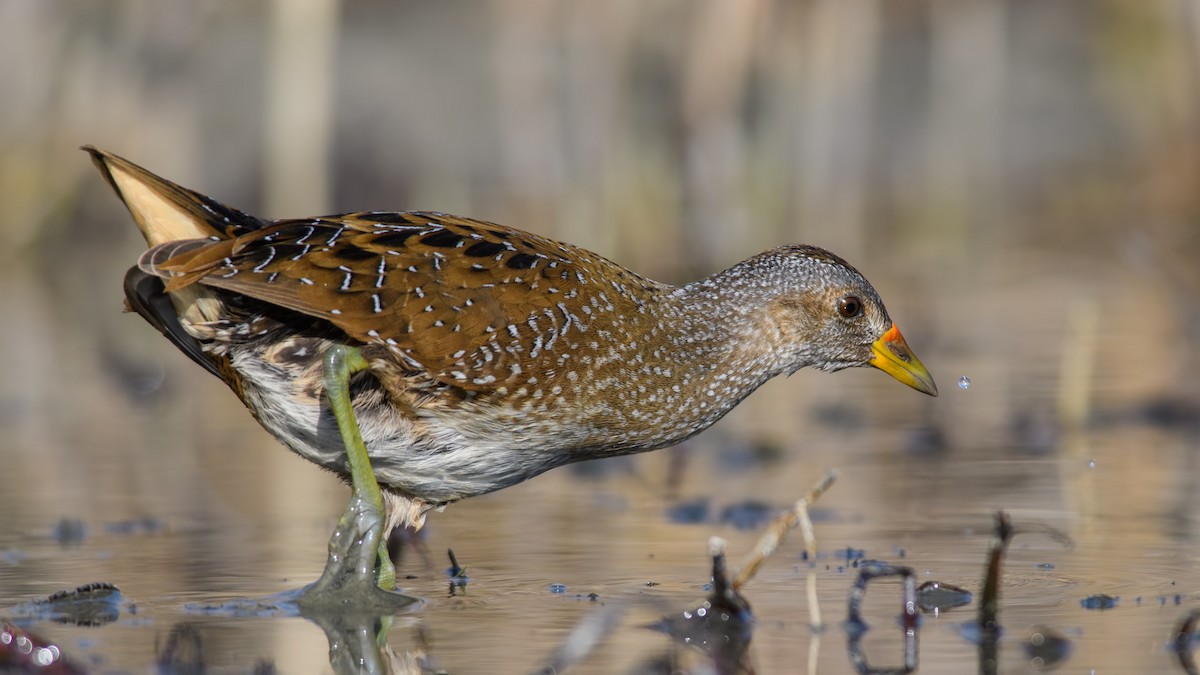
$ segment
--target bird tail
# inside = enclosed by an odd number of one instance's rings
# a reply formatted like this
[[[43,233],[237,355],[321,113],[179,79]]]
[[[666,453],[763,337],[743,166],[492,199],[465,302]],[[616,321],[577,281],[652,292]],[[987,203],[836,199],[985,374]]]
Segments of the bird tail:
[[[189,326],[219,321],[224,314],[224,303],[216,289],[197,284],[167,292],[161,278],[171,276],[159,267],[172,257],[217,239],[227,239],[261,228],[264,221],[162,178],[123,158],[91,146],[83,146],[103,176],[126,206],[150,247],[127,273],[125,281],[126,308],[138,313],[196,361],[219,376],[211,360],[206,355]]]
[[[234,237],[259,228],[265,224],[262,220],[162,178],[123,158],[91,146],[83,146],[101,173],[127,207],[150,247],[166,243],[184,240]]]

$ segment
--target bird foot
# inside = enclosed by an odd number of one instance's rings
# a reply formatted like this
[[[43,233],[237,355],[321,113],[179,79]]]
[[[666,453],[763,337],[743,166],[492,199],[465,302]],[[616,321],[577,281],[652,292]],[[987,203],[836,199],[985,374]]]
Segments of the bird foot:
[[[325,568],[320,579],[303,590],[297,603],[303,613],[340,613],[344,612],[391,613],[418,603],[419,599],[394,591],[395,572],[386,555],[380,556],[381,536],[385,521],[382,513],[371,502],[354,494],[329,540],[329,554]],[[377,570],[377,561],[388,561]]]
[[[303,591],[298,603],[302,609],[386,611],[412,604],[416,599],[395,592],[395,570],[388,554],[383,534],[387,524],[386,507],[357,424],[349,393],[349,379],[352,374],[369,366],[356,348],[337,344],[325,356],[325,378],[326,394],[337,421],[347,453],[353,490],[349,503],[329,541],[329,557],[321,578]]]

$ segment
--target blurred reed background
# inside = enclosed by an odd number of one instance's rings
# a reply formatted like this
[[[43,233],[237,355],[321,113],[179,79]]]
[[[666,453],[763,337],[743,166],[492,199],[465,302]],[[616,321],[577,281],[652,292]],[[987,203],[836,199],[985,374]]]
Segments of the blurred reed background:
[[[769,241],[818,240],[854,259],[897,252],[947,264],[965,261],[996,243],[1027,242],[1054,248],[1094,250],[1138,230],[1194,248],[1200,123],[1200,7],[1187,0],[1108,0],[1083,3],[773,0],[390,2],[311,0],[252,2],[9,0],[0,7],[0,92],[0,240],[6,263],[89,237],[88,255],[124,253],[136,236],[112,208],[95,206],[105,190],[75,147],[84,142],[102,145],[244,208],[277,217],[362,208],[434,208],[512,223],[597,248],[633,267],[677,279],[729,263]],[[82,220],[105,230],[83,235]]]

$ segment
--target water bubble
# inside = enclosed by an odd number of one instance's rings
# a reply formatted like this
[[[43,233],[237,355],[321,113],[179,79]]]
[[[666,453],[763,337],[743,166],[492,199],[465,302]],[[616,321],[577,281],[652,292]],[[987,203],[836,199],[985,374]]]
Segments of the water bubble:
[[[958,379],[958,384],[959,388],[965,390],[969,388],[971,384],[971,381],[969,377],[964,375]]]

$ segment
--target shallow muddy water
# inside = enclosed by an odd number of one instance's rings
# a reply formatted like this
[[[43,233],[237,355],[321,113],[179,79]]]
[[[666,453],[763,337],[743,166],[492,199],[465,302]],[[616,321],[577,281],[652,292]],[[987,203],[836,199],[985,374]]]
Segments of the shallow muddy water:
[[[854,673],[843,623],[858,556],[911,566],[918,579],[959,585],[975,594],[971,605],[924,617],[917,635],[919,673],[978,671],[978,650],[959,630],[976,616],[994,512],[1005,509],[1019,528],[1001,571],[999,673],[1037,671],[1024,646],[1032,633],[1049,628],[1071,641],[1056,673],[1183,672],[1169,646],[1176,623],[1200,604],[1195,477],[1200,428],[1194,408],[1171,389],[1179,354],[1168,353],[1180,336],[1165,322],[1094,322],[1136,308],[1144,317],[1169,316],[1149,280],[1027,258],[1020,273],[987,267],[955,286],[867,272],[888,298],[893,314],[942,387],[939,399],[928,399],[871,370],[829,375],[807,371],[769,384],[713,429],[680,448],[556,470],[525,484],[433,513],[420,541],[404,547],[399,566],[401,587],[425,603],[396,617],[385,634],[395,664],[408,660],[453,673],[537,672],[580,620],[595,613],[623,609],[620,625],[571,672],[636,672],[651,658],[687,649],[644,627],[662,614],[682,612],[703,598],[709,578],[708,538],[724,537],[733,563],[753,546],[764,521],[804,494],[828,467],[842,476],[815,508],[818,598],[828,628],[816,635],[809,628],[802,543],[795,533],[744,590],[756,618],[749,658],[758,673]],[[29,318],[4,334],[3,353],[19,355],[3,378],[0,518],[0,617],[22,616],[20,604],[89,582],[114,583],[121,591],[117,617],[86,627],[34,617],[19,625],[58,646],[71,662],[97,672],[154,672],[163,659],[201,659],[209,672],[331,672],[329,637],[314,621],[278,614],[237,616],[227,603],[298,588],[320,575],[327,539],[349,493],[338,481],[288,453],[257,428],[229,393],[132,316],[119,316],[108,292],[102,306],[70,301],[16,273],[7,280],[6,315]],[[862,654],[876,668],[901,666],[900,584],[880,580],[867,593]],[[922,305],[918,298],[938,287],[939,305],[985,296],[990,311],[970,322]],[[449,547],[466,568],[467,586],[452,588],[447,575]],[[1084,609],[1084,599],[1102,594],[1118,598],[1111,610]],[[1046,526],[1070,536],[1071,548],[1036,530]],[[96,322],[87,334],[66,329],[81,316]],[[1084,424],[1071,430],[1072,410],[1082,410]]]
[[[767,517],[794,502],[830,467],[842,475],[815,507],[817,598],[827,629],[810,630],[803,545],[795,532],[743,590],[756,619],[748,657],[756,672],[836,675],[903,664],[899,582],[872,582],[863,605],[869,630],[853,655],[844,622],[857,556],[911,566],[917,578],[965,587],[972,604],[922,618],[916,648],[918,673],[1039,672],[1025,646],[1034,632],[1067,638],[1055,673],[1184,673],[1171,647],[1176,624],[1200,606],[1200,191],[1200,25],[1195,2],[839,2],[317,2],[8,0],[0,3],[0,45],[20,67],[0,68],[0,631],[0,660],[23,657],[4,642],[6,619],[59,648],[69,662],[92,673],[323,673],[399,669],[491,674],[539,672],[579,623],[621,616],[616,628],[570,672],[642,673],[653,658],[693,653],[644,626],[697,605],[710,578],[709,537],[724,537],[733,565],[752,547]],[[78,146],[98,145],[264,218],[368,209],[436,209],[513,225],[586,247],[653,278],[680,283],[785,242],[821,245],[852,261],[872,282],[942,393],[932,400],[876,372],[802,373],[770,383],[686,447],[553,471],[528,483],[431,514],[424,536],[399,557],[400,586],[424,602],[389,622],[385,650],[372,649],[374,627],[236,608],[316,580],[349,489],[268,438],[227,390],[134,315],[121,315],[121,279],[145,243]],[[959,628],[976,617],[996,511],[1005,510],[1020,530],[1002,563],[997,664],[990,668]],[[121,595],[91,608],[90,626],[56,621],[35,601],[95,581],[117,586]],[[470,582],[451,586],[446,549],[454,550]]]

